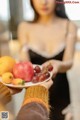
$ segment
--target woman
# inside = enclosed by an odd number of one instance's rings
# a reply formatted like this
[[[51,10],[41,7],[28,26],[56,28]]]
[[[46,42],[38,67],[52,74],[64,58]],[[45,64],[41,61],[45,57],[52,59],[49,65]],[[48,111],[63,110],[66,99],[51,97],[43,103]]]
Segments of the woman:
[[[18,30],[18,38],[21,44],[22,48],[20,52],[20,60],[28,60],[30,59],[32,63],[37,64],[43,64],[43,66],[47,66],[46,65],[51,63],[53,66],[53,76],[55,77],[54,81],[54,85],[51,87],[50,92],[50,98],[51,112],[50,116],[51,120],[64,120],[64,117],[61,112],[70,102],[69,92],[69,88],[67,79],[66,72],[72,67],[73,63],[74,48],[76,40],[76,30],[77,30],[74,24],[70,21],[68,19],[65,13],[64,5],[62,4],[56,4],[56,0],[30,0],[31,2],[32,8],[33,8],[35,13],[35,17],[33,21],[31,22],[24,22],[19,25]]]

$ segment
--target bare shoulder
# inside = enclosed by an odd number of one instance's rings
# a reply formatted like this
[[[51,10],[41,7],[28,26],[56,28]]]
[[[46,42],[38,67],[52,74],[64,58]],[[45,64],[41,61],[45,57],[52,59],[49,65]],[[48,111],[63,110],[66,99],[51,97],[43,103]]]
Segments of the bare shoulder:
[[[69,20],[66,18],[62,18],[58,17],[58,21],[62,24],[66,24]]]
[[[77,31],[77,27],[75,23],[76,22],[70,21],[69,22],[69,29],[73,31],[74,29],[75,33]]]
[[[64,25],[68,25],[69,29],[75,30],[76,32],[77,28],[77,27],[74,21],[69,20],[65,18],[63,19],[64,18],[59,18],[60,23]]]
[[[29,30],[31,26],[31,23],[25,22],[21,22],[18,27],[18,29]]]

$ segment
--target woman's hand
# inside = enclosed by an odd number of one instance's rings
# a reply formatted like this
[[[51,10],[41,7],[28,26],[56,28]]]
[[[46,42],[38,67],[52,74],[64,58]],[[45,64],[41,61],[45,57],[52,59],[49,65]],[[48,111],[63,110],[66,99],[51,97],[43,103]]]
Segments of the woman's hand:
[[[60,66],[60,62],[56,60],[50,60],[46,62],[41,66],[46,67],[51,64],[53,66],[52,75],[53,73],[53,77],[54,79],[59,71]]]
[[[12,88],[8,87],[8,88],[10,91],[11,95],[14,95],[21,92],[22,90],[23,89]]]
[[[41,86],[43,86],[48,89],[51,89],[49,88],[53,85],[53,81],[51,80],[48,81],[41,84]]]
[[[64,109],[62,110],[62,114],[65,115],[65,120],[73,120],[73,115],[71,107],[71,105],[69,105]]]

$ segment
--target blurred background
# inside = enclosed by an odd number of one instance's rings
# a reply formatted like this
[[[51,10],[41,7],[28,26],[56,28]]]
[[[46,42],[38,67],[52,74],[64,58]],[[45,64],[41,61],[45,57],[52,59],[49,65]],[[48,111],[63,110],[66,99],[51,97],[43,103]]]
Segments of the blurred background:
[[[30,6],[30,4],[29,0],[1,0],[0,3],[0,56],[6,55],[10,55],[16,58],[20,47],[17,40],[17,35],[16,33],[18,24],[22,21],[25,20],[25,21],[29,20],[33,20],[34,16],[34,12]],[[79,95],[80,87],[80,13],[80,4],[65,4],[66,12],[70,20],[72,20],[77,26],[78,27],[77,32],[77,43],[75,45],[75,49],[74,64],[72,68],[67,74],[69,78],[70,92],[71,97],[71,101],[74,111],[74,116],[75,120],[79,120],[80,108],[80,93]],[[7,105],[11,112],[13,113],[15,117],[20,109],[24,94],[24,91],[21,91],[23,92],[17,95],[13,96],[13,99],[11,103]],[[15,50],[14,48],[15,45]]]
[[[18,24],[22,21],[25,20],[25,21],[29,20],[33,20],[34,16],[34,12],[31,7],[30,4],[29,0],[3,0],[2,2],[1,0],[0,7],[0,37],[2,37],[0,41],[1,42],[0,49],[1,55],[8,54],[9,50],[7,49],[5,45],[10,41],[6,41],[8,40],[12,40],[10,39],[16,40],[17,39],[17,35],[16,33]],[[65,4],[65,6],[66,12],[70,20],[71,20],[76,24],[78,28],[77,35],[77,40],[79,43],[80,39],[80,15],[77,13],[80,13],[80,4]],[[77,48],[79,49],[79,44],[77,44]],[[16,44],[18,44],[15,41],[13,42]],[[11,38],[11,34],[9,33],[12,33],[12,38]],[[5,48],[4,51],[1,49]]]

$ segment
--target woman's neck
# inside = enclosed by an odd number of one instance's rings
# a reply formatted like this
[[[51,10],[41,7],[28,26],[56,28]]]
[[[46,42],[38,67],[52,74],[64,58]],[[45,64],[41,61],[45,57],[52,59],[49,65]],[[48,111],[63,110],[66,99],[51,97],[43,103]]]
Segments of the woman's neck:
[[[44,25],[46,25],[52,23],[53,23],[53,20],[54,22],[57,16],[55,15],[50,15],[48,16],[40,16],[39,20],[38,18],[38,23],[40,23]]]

